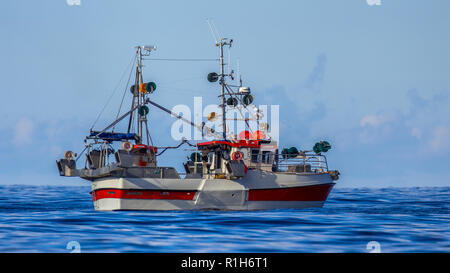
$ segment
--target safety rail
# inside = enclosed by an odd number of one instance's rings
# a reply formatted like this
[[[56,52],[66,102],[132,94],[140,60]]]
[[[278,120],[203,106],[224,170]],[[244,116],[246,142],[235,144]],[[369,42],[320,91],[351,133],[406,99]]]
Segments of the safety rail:
[[[326,156],[322,155],[316,154],[301,153],[301,154],[295,157],[291,157],[288,155],[278,155],[278,164],[274,163],[278,172],[299,173],[319,173],[328,172],[328,166]]]
[[[297,156],[282,154],[275,154],[271,153],[266,156],[257,155],[259,156],[252,160],[253,159],[243,160],[246,162],[248,169],[258,169],[275,172],[292,173],[328,173],[328,165],[326,156],[324,155],[312,153],[300,152]],[[178,172],[178,174],[181,178],[185,178],[187,174],[185,173]]]

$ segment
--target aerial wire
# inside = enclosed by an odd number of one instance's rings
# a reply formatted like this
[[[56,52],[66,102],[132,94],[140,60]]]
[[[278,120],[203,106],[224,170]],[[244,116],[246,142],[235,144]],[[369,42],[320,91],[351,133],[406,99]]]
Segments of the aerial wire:
[[[121,110],[121,108],[123,104],[126,93],[128,89],[129,83],[132,75],[133,69],[131,69],[130,72],[126,86],[123,94],[121,102],[119,108],[118,113],[117,111],[116,119],[118,118]],[[133,59],[132,67],[134,67],[137,57],[137,53]],[[115,128],[115,125],[112,129],[113,132]]]
[[[91,127],[91,130],[93,130],[93,128],[106,108],[114,95],[116,92],[125,75],[126,71],[128,71],[128,68],[131,64],[135,58],[135,56],[133,56],[133,58],[130,62],[130,63],[126,68],[122,74],[121,78],[120,79],[109,98],[98,115]]]
[[[191,62],[200,61],[198,62],[205,61],[219,61],[219,59],[207,58],[144,58],[143,60],[163,61],[193,61]]]
[[[213,30],[211,23],[211,19],[210,18],[206,18],[208,19],[206,20],[209,26],[211,34],[212,35],[216,45],[217,43],[218,45],[218,41],[216,36]]]

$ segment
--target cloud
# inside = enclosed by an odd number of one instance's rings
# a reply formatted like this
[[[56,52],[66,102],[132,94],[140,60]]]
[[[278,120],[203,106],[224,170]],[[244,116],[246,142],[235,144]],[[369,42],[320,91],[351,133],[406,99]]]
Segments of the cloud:
[[[361,118],[360,125],[362,127],[370,126],[375,127],[379,127],[393,120],[393,116],[385,113],[379,113],[381,114],[377,114],[367,115]]]
[[[32,136],[34,128],[34,126],[33,122],[29,119],[24,117],[25,118],[22,118],[16,123],[15,128],[15,134],[13,140],[14,144],[30,144],[32,141]]]
[[[430,144],[430,148],[434,151],[442,151],[447,150],[450,146],[450,126],[437,126],[433,131],[432,137],[429,143]]]
[[[419,128],[415,127],[411,129],[411,135],[416,138],[419,139],[421,139],[423,134],[423,131]]]
[[[411,89],[406,93],[406,97],[410,105],[409,111],[402,115],[400,120],[403,126],[409,130],[411,136],[418,140],[417,145],[421,154],[429,154],[427,155],[439,154],[450,149],[450,128],[449,121],[450,113],[448,105],[449,101],[449,96],[444,92],[434,94],[430,96],[423,92],[422,96],[416,89]]]
[[[406,94],[407,98],[411,104],[412,106],[412,110],[414,110],[428,107],[430,105],[430,101],[427,100],[420,96],[417,89],[409,89]]]
[[[315,89],[319,87],[319,86],[324,80],[325,70],[326,72],[327,56],[324,54],[322,54],[316,57],[316,65],[312,71],[309,75],[306,81],[304,86],[307,88],[311,89]]]

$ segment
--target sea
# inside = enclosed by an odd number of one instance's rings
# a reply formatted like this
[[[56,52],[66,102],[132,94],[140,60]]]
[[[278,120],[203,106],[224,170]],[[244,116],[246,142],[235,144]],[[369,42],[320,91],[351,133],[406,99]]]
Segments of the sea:
[[[450,187],[386,188],[382,189],[362,188],[334,188],[323,208],[299,209],[284,209],[253,211],[132,211],[98,212],[94,211],[89,187],[37,186],[9,185],[0,187],[0,252],[49,252],[53,253],[130,252],[170,253],[205,252],[268,252],[356,253],[375,252],[387,253],[436,252],[450,252]]]

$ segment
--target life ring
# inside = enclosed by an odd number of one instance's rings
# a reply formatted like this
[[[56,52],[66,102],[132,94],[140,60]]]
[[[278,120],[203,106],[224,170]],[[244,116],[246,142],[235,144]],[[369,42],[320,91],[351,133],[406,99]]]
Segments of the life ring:
[[[133,144],[129,142],[122,142],[122,146],[121,144],[122,149],[128,151],[128,152],[132,150],[133,148]]]
[[[237,152],[233,152],[232,155],[232,159],[238,161],[243,159],[243,153],[239,151],[235,151]]]

